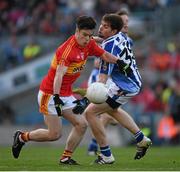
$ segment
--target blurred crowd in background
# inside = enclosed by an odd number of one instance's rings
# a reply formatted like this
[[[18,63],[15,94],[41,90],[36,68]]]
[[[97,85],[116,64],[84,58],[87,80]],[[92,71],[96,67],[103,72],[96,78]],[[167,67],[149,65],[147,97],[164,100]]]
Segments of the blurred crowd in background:
[[[147,132],[153,139],[166,140],[175,143],[180,143],[180,55],[180,27],[177,14],[180,8],[180,1],[176,0],[74,0],[33,0],[29,1],[19,0],[0,0],[0,74],[7,72],[24,64],[42,57],[45,53],[53,52],[61,42],[74,33],[76,17],[84,14],[94,16],[98,22],[105,13],[113,13],[123,8],[129,11],[130,16],[129,35],[134,39],[134,50],[138,66],[143,79],[143,87],[141,93],[137,96],[125,107],[131,112],[135,119],[142,127],[149,128],[151,132]],[[12,107],[1,101],[0,108],[0,123],[8,122],[15,124],[16,112],[13,111]],[[154,130],[154,122],[158,118],[156,125],[157,131]],[[156,137],[154,136],[156,132]]]

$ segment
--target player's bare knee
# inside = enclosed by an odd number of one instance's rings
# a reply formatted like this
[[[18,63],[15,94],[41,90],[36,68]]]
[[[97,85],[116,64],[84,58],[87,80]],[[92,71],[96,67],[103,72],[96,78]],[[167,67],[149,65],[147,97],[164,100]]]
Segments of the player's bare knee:
[[[85,132],[88,126],[87,121],[84,120],[83,123],[81,120],[80,127],[83,132]]]
[[[49,140],[51,141],[55,141],[59,139],[60,139],[61,135],[62,136],[60,132],[56,131],[52,132],[50,132],[49,135]]]
[[[88,125],[86,121],[84,120],[77,122],[75,126],[77,130],[81,133],[84,133],[86,130]]]

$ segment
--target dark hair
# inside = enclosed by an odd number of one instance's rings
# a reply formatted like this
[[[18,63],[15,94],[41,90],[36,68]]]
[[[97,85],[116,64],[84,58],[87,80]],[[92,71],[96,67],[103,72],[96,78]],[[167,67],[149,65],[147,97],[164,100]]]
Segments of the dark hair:
[[[123,23],[122,19],[119,15],[115,14],[105,14],[102,19],[104,21],[110,24],[110,25],[113,31],[114,30],[116,29],[118,33],[122,28],[123,27]]]
[[[122,15],[126,15],[129,16],[129,14],[127,10],[120,10],[115,13],[120,16]]]
[[[81,16],[79,17],[78,17],[76,21],[77,27],[79,30],[86,29],[91,29],[89,30],[95,29],[96,25],[96,22],[93,17],[87,16]]]

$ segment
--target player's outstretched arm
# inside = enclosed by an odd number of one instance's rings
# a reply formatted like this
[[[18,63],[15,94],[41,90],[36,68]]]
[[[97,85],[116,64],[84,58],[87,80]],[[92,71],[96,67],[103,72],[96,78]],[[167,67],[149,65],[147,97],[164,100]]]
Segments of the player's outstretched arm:
[[[126,74],[131,72],[131,69],[130,69],[128,64],[125,63],[117,57],[112,54],[109,53],[105,51],[101,57],[101,58],[107,62],[117,64],[120,72],[122,72]]]
[[[62,107],[64,104],[64,102],[60,99],[59,95],[59,91],[61,87],[62,79],[64,75],[67,70],[67,67],[58,65],[56,69],[56,70],[53,86],[53,95],[54,105],[57,112],[58,116],[61,116],[62,114]]]
[[[97,36],[93,36],[93,39],[97,42],[95,43],[101,44],[102,43],[104,39]]]
[[[118,57],[114,56],[115,55],[108,53],[110,52],[105,51],[102,55],[101,58],[105,61],[107,62],[116,64],[118,59]]]

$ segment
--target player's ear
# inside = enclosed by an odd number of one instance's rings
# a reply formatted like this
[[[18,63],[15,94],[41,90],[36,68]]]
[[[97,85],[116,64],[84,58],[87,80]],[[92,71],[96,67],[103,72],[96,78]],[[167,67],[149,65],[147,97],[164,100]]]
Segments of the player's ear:
[[[79,30],[77,26],[75,32],[75,33],[79,33]]]
[[[118,30],[117,29],[113,29],[112,32],[113,36],[114,35],[118,33]]]

